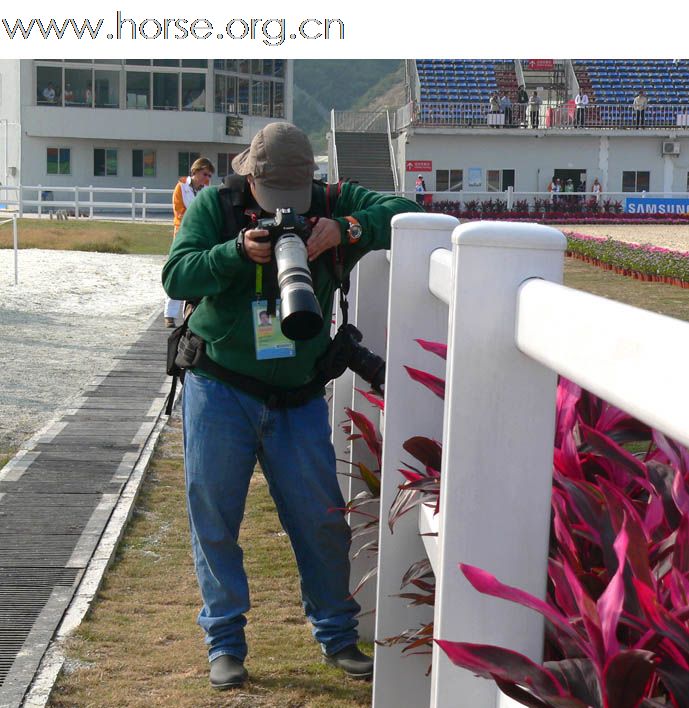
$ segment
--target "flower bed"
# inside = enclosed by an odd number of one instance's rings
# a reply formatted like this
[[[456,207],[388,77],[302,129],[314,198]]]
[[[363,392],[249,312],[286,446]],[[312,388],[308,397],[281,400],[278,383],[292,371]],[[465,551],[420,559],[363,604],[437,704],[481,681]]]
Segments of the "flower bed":
[[[592,223],[601,224],[647,224],[651,223],[674,224],[689,224],[689,217],[681,215],[636,214],[624,213],[622,202],[607,200],[599,204],[593,199],[582,201],[569,197],[562,197],[557,201],[536,199],[531,206],[527,200],[517,200],[511,210],[507,210],[507,201],[499,199],[482,201],[476,200],[434,202],[429,209],[430,212],[447,214],[463,220],[501,220],[578,224]]]
[[[568,243],[567,255],[614,272],[644,281],[661,282],[689,289],[689,252],[681,252],[646,244],[634,244],[618,241],[608,238],[595,237],[573,232],[566,233]]]

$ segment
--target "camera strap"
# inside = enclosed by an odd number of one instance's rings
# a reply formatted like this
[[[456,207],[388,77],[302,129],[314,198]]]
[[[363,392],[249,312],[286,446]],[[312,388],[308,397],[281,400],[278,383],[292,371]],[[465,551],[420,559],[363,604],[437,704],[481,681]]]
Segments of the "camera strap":
[[[344,268],[342,246],[338,246],[333,249],[333,270],[339,292],[339,304],[342,315],[342,324],[346,326],[348,322],[348,304],[347,297],[350,287],[350,282],[349,275],[344,275]],[[325,186],[325,204],[326,218],[331,219],[338,199],[341,191],[342,182],[340,181],[335,185],[328,183]]]

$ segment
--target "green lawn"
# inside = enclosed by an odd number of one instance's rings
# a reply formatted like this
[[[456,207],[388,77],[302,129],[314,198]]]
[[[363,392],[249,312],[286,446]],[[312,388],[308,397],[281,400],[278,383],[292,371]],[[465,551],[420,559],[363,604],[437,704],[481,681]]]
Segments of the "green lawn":
[[[138,254],[168,254],[172,236],[172,224],[159,224],[124,222],[79,220],[56,221],[45,218],[41,219],[18,219],[18,239],[20,248],[28,248]],[[0,248],[13,248],[13,238],[11,222],[0,226]]]

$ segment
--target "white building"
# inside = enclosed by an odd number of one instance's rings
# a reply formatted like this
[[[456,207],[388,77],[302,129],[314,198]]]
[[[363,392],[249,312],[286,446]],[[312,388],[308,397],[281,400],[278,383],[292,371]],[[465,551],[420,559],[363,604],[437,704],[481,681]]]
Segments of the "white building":
[[[291,60],[185,60],[173,59],[131,60],[0,60],[0,181],[6,185],[65,187],[78,186],[172,188],[179,176],[188,174],[189,166],[197,156],[207,156],[215,165],[219,178],[227,174],[232,157],[244,149],[259,129],[275,119],[292,119],[293,67]]]

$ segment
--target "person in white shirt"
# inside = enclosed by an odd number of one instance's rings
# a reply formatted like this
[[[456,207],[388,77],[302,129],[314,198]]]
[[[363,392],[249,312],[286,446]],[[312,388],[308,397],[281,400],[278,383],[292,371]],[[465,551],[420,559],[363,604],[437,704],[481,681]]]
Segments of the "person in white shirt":
[[[632,107],[635,113],[635,127],[640,127],[644,125],[645,116],[645,112],[648,102],[648,98],[645,94],[644,90],[640,90],[634,99]]]
[[[585,121],[586,109],[589,103],[589,96],[584,92],[579,92],[575,98],[576,114],[575,123],[577,127],[584,127]]]

